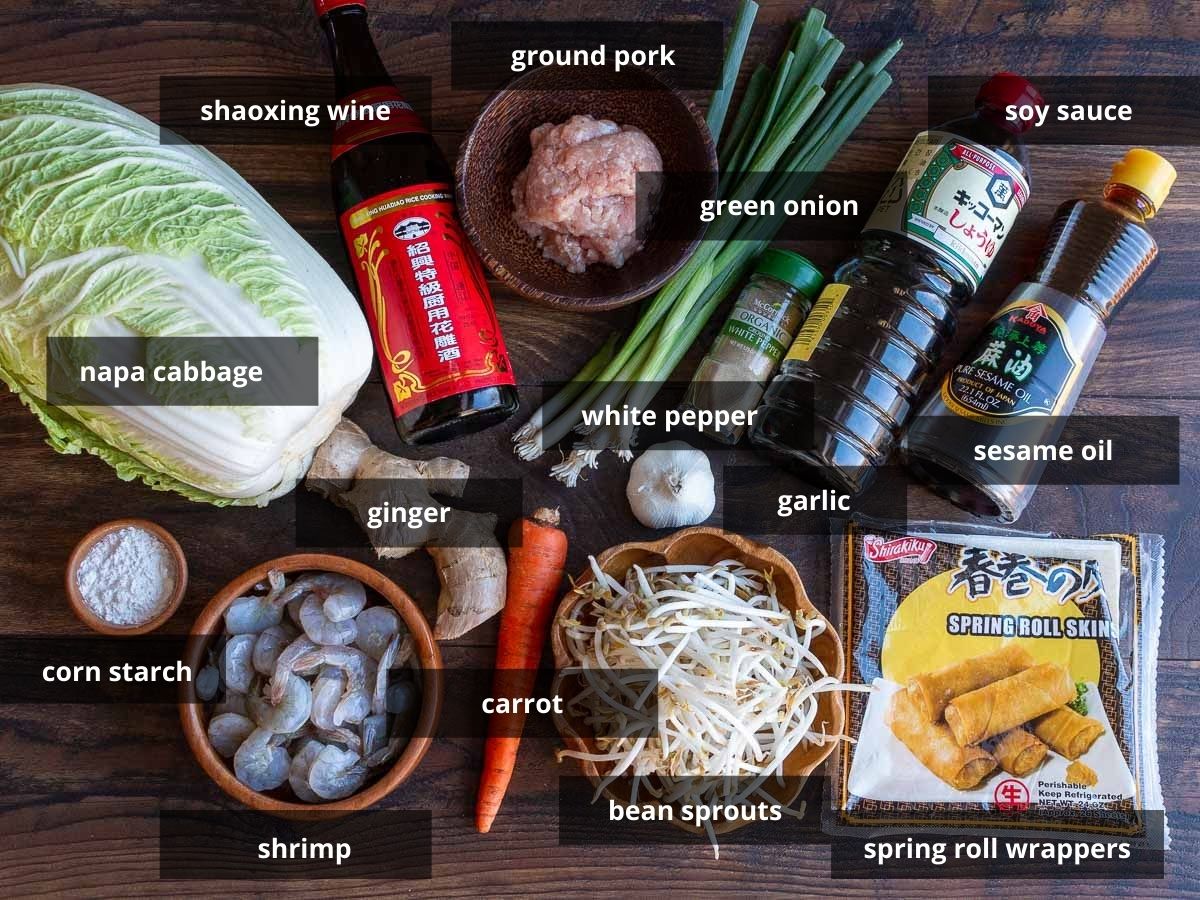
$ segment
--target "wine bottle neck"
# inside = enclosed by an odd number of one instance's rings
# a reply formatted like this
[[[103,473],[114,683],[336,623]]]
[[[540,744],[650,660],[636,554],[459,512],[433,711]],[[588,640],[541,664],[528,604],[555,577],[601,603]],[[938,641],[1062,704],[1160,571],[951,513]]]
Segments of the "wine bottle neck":
[[[342,99],[356,92],[372,87],[389,86],[393,83],[384,66],[370,34],[365,6],[345,5],[332,9],[321,17],[321,22],[326,38],[335,74],[337,97]]]

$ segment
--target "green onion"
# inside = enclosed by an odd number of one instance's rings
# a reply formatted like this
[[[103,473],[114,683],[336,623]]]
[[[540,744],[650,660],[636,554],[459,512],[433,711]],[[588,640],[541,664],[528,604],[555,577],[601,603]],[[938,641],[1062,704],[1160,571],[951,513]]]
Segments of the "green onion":
[[[735,20],[723,65],[720,84],[711,98],[707,115],[707,123],[714,142],[719,142],[726,114],[737,80],[745,50],[759,6],[754,0],[743,0]]]

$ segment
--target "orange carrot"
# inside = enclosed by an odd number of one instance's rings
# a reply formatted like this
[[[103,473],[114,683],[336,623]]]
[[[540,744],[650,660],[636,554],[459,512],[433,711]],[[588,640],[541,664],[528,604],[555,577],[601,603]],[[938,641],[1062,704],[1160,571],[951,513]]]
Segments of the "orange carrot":
[[[510,529],[506,603],[501,614],[493,692],[495,699],[530,697],[555,600],[559,596],[567,550],[567,537],[559,528],[558,510],[538,508],[532,516],[515,521]],[[476,828],[481,833],[488,833],[498,812],[514,769],[525,716],[523,712],[492,713],[484,753],[484,761],[476,808]]]

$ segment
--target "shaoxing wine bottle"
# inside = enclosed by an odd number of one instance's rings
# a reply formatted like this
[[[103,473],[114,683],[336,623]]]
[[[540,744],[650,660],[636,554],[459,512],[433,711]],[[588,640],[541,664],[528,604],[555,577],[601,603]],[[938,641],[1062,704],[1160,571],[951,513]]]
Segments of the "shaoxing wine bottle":
[[[406,443],[429,443],[476,431],[507,419],[519,406],[513,374],[480,263],[456,217],[451,171],[424,124],[398,91],[383,66],[368,29],[365,0],[313,0],[335,68],[337,102],[344,110],[355,106],[355,116],[343,111],[333,135],[331,174],[340,227],[372,334],[397,429]],[[375,115],[362,114],[368,106]]]

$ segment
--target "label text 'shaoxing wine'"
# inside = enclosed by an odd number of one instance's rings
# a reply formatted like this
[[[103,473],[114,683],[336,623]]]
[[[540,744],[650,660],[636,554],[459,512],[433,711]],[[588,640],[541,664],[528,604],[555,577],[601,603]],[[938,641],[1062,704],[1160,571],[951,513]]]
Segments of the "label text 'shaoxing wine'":
[[[514,378],[480,263],[456,217],[450,169],[422,121],[397,90],[383,66],[369,33],[365,0],[313,0],[333,61],[339,105],[388,109],[387,121],[378,116],[344,115],[334,128],[331,173],[340,226],[373,337],[397,430],[406,443],[428,443],[472,432],[507,419],[518,407]]]

